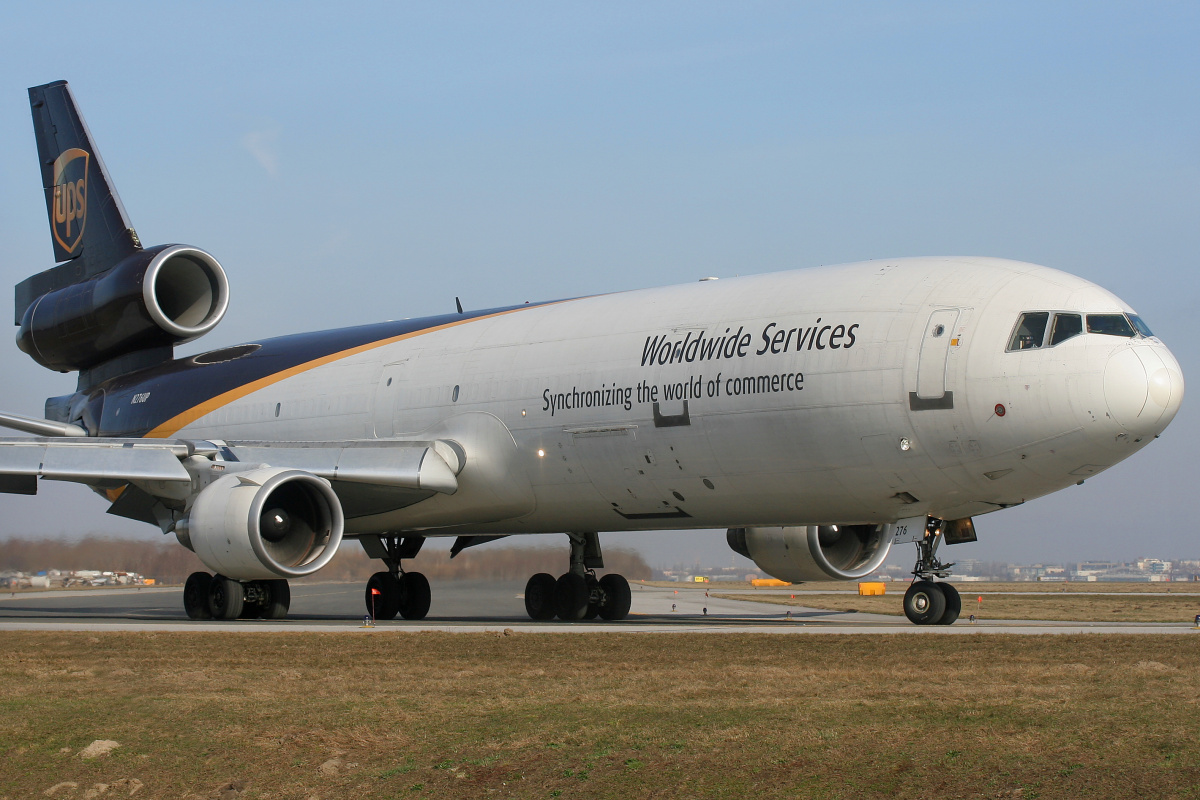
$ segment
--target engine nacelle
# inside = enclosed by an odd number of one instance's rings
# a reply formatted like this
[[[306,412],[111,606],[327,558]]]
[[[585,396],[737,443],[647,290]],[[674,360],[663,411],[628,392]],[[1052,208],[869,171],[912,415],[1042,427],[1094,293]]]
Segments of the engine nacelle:
[[[224,476],[204,488],[196,498],[186,519],[177,525],[176,531],[181,541],[191,548],[208,568],[221,575],[241,580],[296,578],[311,574],[327,564],[336,552],[343,536],[344,520],[340,502],[327,481],[301,470],[282,468],[262,467]]]
[[[43,294],[28,306],[22,317],[16,344],[42,366],[64,372],[88,369],[125,353],[188,342],[208,332],[220,322],[228,306],[229,293],[226,274],[214,257],[199,248],[183,245],[165,245],[138,251],[95,278]]]
[[[861,579],[877,570],[884,562],[892,544],[892,525],[823,525],[798,527],[738,528],[727,530],[727,540],[733,550],[751,559],[765,572],[775,578],[790,582]]]

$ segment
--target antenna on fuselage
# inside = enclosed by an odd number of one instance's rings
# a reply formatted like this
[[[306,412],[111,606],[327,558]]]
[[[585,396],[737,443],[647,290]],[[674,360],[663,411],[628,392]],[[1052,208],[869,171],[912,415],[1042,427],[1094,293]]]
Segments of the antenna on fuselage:
[[[456,299],[456,307],[459,314],[463,314],[463,308],[460,299],[456,296],[455,301]]]

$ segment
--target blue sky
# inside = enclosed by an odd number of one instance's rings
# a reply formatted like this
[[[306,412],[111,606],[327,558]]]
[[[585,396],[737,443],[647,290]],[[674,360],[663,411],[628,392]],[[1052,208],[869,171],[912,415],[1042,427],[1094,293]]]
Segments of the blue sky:
[[[181,354],[276,334],[451,310],[456,296],[477,307],[873,258],[937,254],[993,255],[1043,263],[1094,280],[1132,304],[1173,349],[1189,379],[1200,375],[1200,350],[1189,324],[1200,304],[1200,47],[1200,4],[1057,3],[646,3],[274,4],[104,3],[8,8],[0,34],[0,287],[52,265],[25,88],[68,78],[143,242],[191,242],[216,254],[230,274],[233,296],[228,317],[216,331]],[[978,521],[983,542],[956,548],[956,556],[1032,561],[1149,556],[1200,557],[1190,501],[1199,473],[1192,455],[1200,427],[1190,399],[1160,442],[1083,486]],[[78,487],[46,487],[39,499],[0,496],[0,535],[102,531],[158,536],[149,528],[103,516],[103,503]],[[45,397],[71,392],[74,378],[43,371],[10,344],[0,344],[0,409],[37,415]],[[690,551],[722,559],[722,536],[647,539],[652,561],[667,562]]]

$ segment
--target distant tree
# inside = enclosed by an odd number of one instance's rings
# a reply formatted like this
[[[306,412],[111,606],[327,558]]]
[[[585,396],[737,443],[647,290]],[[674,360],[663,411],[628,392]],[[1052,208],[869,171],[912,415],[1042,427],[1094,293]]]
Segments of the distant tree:
[[[0,569],[32,573],[54,569],[65,571],[85,570],[134,572],[163,583],[182,583],[189,573],[206,569],[195,554],[168,538],[159,542],[88,535],[80,540],[17,538],[0,540]],[[568,570],[568,551],[566,547],[518,547],[490,544],[462,552],[452,560],[446,550],[425,550],[415,559],[405,563],[406,569],[423,572],[430,578],[446,580],[471,579],[522,580],[539,571],[558,575]],[[304,581],[365,581],[372,573],[383,569],[381,562],[371,560],[356,541],[345,541],[329,565]],[[651,579],[653,571],[640,554],[626,548],[605,549],[606,571],[621,573],[631,579]]]

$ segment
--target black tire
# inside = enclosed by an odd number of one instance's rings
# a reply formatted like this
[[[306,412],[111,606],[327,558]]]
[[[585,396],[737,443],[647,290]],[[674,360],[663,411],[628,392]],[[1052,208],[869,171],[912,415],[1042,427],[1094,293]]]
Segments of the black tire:
[[[237,619],[244,609],[244,592],[241,582],[218,575],[213,577],[210,584],[208,597],[210,612],[214,619],[229,620]]]
[[[262,615],[264,619],[282,619],[287,616],[290,606],[290,587],[288,581],[283,579],[266,581],[267,601],[264,607]]]
[[[251,581],[243,585],[243,603],[242,610],[238,615],[238,619],[258,619],[263,615],[264,607],[261,602],[266,590],[263,581]]]
[[[587,609],[582,618],[585,621],[595,620],[599,615],[602,595],[598,579],[592,573],[588,573],[585,577],[589,595],[589,601]]]
[[[526,610],[531,619],[541,621],[552,620],[557,612],[556,597],[556,580],[552,575],[545,573],[539,573],[532,576],[527,583],[525,590],[525,604]]]
[[[962,604],[961,597],[958,591],[953,585],[946,583],[938,584],[945,596],[946,602],[946,608],[936,624],[943,625],[949,625],[954,623],[960,615]]]
[[[401,575],[399,579],[399,612],[402,617],[409,620],[417,620],[424,619],[428,613],[431,603],[431,591],[428,579],[420,572],[409,572]]]
[[[603,576],[600,580],[600,587],[605,596],[605,600],[599,611],[600,616],[606,620],[613,621],[625,619],[628,615],[631,604],[631,591],[627,581],[622,575],[610,573]]]
[[[399,612],[401,599],[399,582],[396,577],[389,572],[376,572],[368,581],[365,591],[365,601],[367,613],[372,614],[374,620],[390,620],[395,618]],[[373,594],[372,590],[378,590],[378,594]]]
[[[575,621],[582,620],[587,613],[589,602],[589,593],[586,580],[583,576],[572,573],[567,573],[559,577],[556,583],[555,600],[557,615],[563,621]]]
[[[912,583],[904,596],[904,611],[907,618],[914,624],[923,625],[935,624],[941,619],[946,607],[946,597],[939,584],[930,581],[920,580]]]
[[[207,620],[212,619],[212,614],[209,604],[209,590],[212,579],[212,575],[206,572],[193,572],[187,579],[185,583],[183,600],[186,614],[190,619],[199,620]]]

